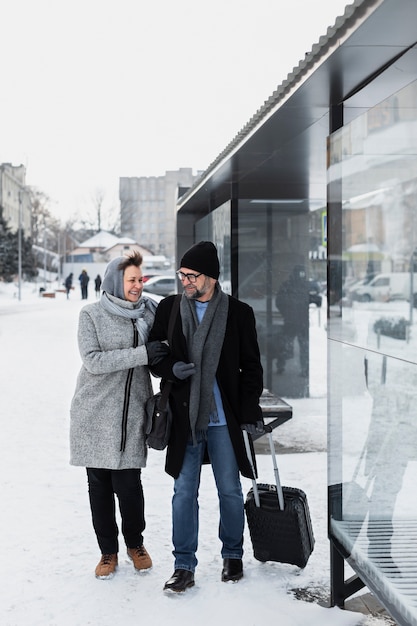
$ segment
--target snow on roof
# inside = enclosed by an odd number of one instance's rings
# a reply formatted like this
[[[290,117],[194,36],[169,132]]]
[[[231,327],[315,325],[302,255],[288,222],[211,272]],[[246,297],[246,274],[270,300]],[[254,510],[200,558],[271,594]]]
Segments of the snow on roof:
[[[120,242],[119,238],[112,234],[106,231],[102,230],[90,238],[81,243],[80,243],[78,247],[84,248],[89,248],[93,247],[100,248],[108,248]]]
[[[137,244],[137,242],[135,240],[128,237],[122,237],[118,239],[116,243],[121,244],[131,244],[129,245]]]

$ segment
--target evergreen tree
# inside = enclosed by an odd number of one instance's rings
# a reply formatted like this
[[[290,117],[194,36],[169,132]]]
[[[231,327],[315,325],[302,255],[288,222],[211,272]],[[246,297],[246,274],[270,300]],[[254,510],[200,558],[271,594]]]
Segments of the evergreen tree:
[[[39,273],[36,265],[36,261],[35,257],[33,253],[32,242],[31,238],[22,238],[22,274],[24,279],[30,281],[34,279]]]
[[[3,216],[3,208],[0,204],[0,280],[11,283],[18,273],[19,269],[18,248],[18,230],[14,234],[11,230]],[[22,277],[27,280],[33,279],[38,273],[32,250],[32,243],[30,238],[22,237]]]
[[[0,278],[6,282],[12,282],[15,268],[13,238],[11,230],[3,216],[3,208],[0,204]]]

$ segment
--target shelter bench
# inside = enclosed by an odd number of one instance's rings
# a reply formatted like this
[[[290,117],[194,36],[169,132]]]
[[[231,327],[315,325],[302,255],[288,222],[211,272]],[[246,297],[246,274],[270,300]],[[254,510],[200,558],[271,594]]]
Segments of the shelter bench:
[[[260,398],[260,406],[262,411],[264,422],[272,429],[276,428],[292,418],[292,407],[287,402],[271,393],[265,388]],[[265,435],[261,434],[255,434],[251,436],[254,441]]]
[[[417,626],[417,520],[410,519],[386,520],[364,520],[331,520],[331,604],[343,608],[346,599],[364,587],[367,586],[394,619],[401,625]],[[351,578],[345,580],[345,561],[351,566],[355,573]]]

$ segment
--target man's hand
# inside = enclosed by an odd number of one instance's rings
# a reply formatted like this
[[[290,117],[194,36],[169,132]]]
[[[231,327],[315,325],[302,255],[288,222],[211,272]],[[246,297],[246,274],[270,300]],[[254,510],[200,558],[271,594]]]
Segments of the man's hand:
[[[172,370],[175,377],[181,380],[183,380],[187,378],[196,372],[196,368],[194,363],[186,363],[181,361],[177,361],[173,366]]]
[[[258,434],[262,434],[265,432],[263,420],[258,420],[255,425],[251,423],[243,424],[241,426],[242,430],[246,430],[249,434],[253,435]]]

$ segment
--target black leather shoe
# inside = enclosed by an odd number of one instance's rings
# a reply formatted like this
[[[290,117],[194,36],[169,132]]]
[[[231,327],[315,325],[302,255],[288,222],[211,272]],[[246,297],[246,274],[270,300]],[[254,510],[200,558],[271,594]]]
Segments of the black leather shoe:
[[[194,586],[195,582],[193,572],[187,570],[181,569],[175,569],[174,573],[170,579],[165,583],[164,587],[164,591],[180,592],[184,592],[188,588]]]
[[[236,582],[243,577],[243,565],[241,559],[225,558],[223,561],[223,567],[222,574],[221,578],[223,582],[227,582],[231,581]]]

